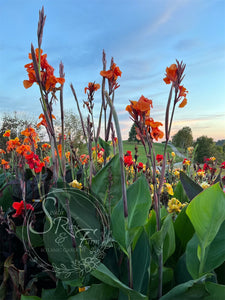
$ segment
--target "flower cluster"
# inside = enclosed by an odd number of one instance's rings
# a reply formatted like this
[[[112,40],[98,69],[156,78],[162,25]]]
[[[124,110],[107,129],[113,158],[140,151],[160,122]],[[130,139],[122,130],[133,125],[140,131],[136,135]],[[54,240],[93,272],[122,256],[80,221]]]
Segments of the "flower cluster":
[[[63,83],[64,85],[65,79],[60,77],[58,78],[54,76],[54,69],[47,61],[47,54],[42,54],[43,50],[40,49],[40,54],[38,48],[35,50],[36,60],[39,64],[40,63],[40,80],[42,82],[38,82],[35,71],[34,64],[33,62],[26,64],[25,67],[28,73],[28,80],[24,80],[23,82],[24,86],[26,89],[31,87],[35,82],[39,84],[41,84],[41,86],[46,93],[50,92],[55,90],[57,82],[58,83],[62,85]],[[30,52],[28,57],[32,60],[32,55]],[[39,61],[39,55],[40,57],[40,62]]]

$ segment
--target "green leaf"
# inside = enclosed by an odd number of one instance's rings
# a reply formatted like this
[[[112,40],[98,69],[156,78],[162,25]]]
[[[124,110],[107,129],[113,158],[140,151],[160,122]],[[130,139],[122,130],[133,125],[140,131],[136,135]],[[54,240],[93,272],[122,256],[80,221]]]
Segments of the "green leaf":
[[[188,242],[192,237],[194,233],[195,232],[192,224],[186,213],[186,207],[182,209],[182,210],[178,215],[174,223],[174,228],[176,237],[178,238],[181,244],[181,251],[184,252],[186,248],[186,246]]]
[[[180,175],[180,180],[187,195],[190,200],[191,200],[196,196],[202,191],[203,191],[203,188],[195,182],[183,172],[181,170]]]
[[[105,141],[100,137],[99,137],[98,141],[100,145],[105,151],[105,156],[107,157],[109,156],[111,151],[111,147],[109,143]]]
[[[175,285],[181,284],[193,279],[187,269],[186,262],[186,254],[184,253],[179,259],[175,267],[174,273],[175,281],[176,284]]]
[[[186,212],[192,223],[195,229],[197,235],[202,246],[205,248],[210,244],[215,237],[221,225],[225,219],[225,195],[220,187],[219,182],[205,190],[194,198],[187,208]]]
[[[48,300],[52,299],[57,300],[65,299],[66,300],[67,298],[68,297],[66,292],[65,289],[64,289],[61,281],[58,281],[57,283],[57,287],[54,289],[42,289],[41,299],[44,300]]]
[[[130,297],[129,299],[132,300],[146,300],[148,299],[147,296],[146,296],[131,289],[120,281],[105,265],[101,264],[100,264],[97,269],[92,272],[92,275],[103,282],[113,287],[119,288],[122,292]]]
[[[183,187],[181,181],[179,181],[176,186],[174,190],[174,197],[176,198],[182,203],[188,202],[188,198],[186,193],[185,192]]]
[[[11,187],[10,185],[5,188],[0,196],[0,207],[2,207],[4,212],[6,212],[12,205],[14,201],[13,200],[13,192],[12,185]]]
[[[120,163],[118,154],[117,154],[93,177],[92,181],[91,192],[98,197],[101,201],[107,205],[110,197],[110,206],[113,207],[117,204],[120,199],[122,195],[121,174],[120,167]]]
[[[58,189],[54,188],[48,195],[46,208],[50,214],[45,224],[45,232],[43,236],[46,250],[48,254],[49,259],[52,263],[58,278],[62,280],[75,280],[83,277],[100,263],[100,257],[103,253],[105,248],[110,240],[107,234],[107,217],[100,203],[98,203],[94,197],[82,191],[71,188]],[[57,209],[53,202],[57,199]]]
[[[172,218],[170,214],[168,214],[166,218],[164,220],[161,229],[153,234],[150,239],[150,243],[156,254],[158,257],[162,252],[164,248],[165,251],[163,257],[164,263],[167,259],[167,258],[171,256],[175,249],[175,240],[173,224]],[[166,238],[167,235],[169,235],[167,239],[166,245],[165,246],[167,247],[164,247],[164,242]],[[168,247],[168,249],[165,248]],[[171,237],[171,242],[170,240]]]
[[[126,253],[127,247],[133,240],[138,232],[138,227],[145,225],[148,219],[149,210],[151,205],[151,199],[148,184],[145,177],[142,175],[138,180],[128,187],[127,192],[128,216],[128,228],[125,229],[125,225],[123,205],[123,199],[120,200],[113,210],[111,217],[112,230],[113,236],[120,245],[122,250]]]
[[[133,280],[133,285],[135,290],[144,294],[148,294],[147,293],[149,278],[149,274],[148,270],[150,265],[150,249],[148,237],[146,232],[143,230],[141,235],[132,254],[132,258]]]
[[[32,246],[33,247],[39,247],[44,245],[44,243],[42,237],[38,234],[32,233],[34,232],[29,232],[29,235],[30,243]],[[27,230],[27,226],[23,226],[25,225],[21,226],[17,226],[16,229],[16,235],[21,241],[25,241],[28,242]]]
[[[21,300],[42,300],[42,299],[36,296],[29,296],[21,295]]]
[[[150,290],[150,294],[151,298],[149,299],[153,299],[157,298],[158,291],[159,275],[157,271],[153,273],[151,269],[151,275]],[[163,287],[164,287],[170,284],[173,280],[173,270],[170,268],[163,267]]]
[[[90,286],[87,290],[78,294],[74,296],[69,297],[68,300],[108,300],[117,299],[119,290],[116,288],[110,286],[103,283],[99,284],[94,284]]]
[[[180,285],[176,286],[165,295],[160,298],[160,300],[182,300],[180,299],[188,300],[192,300],[196,299],[201,300],[205,300],[205,297],[209,295],[209,294],[206,290],[204,283],[204,281],[207,277],[208,276],[204,276],[196,280],[191,280]]]
[[[221,285],[211,282],[206,282],[206,288],[210,295],[206,297],[205,296],[205,300],[224,300],[225,296],[225,285]]]
[[[213,270],[221,265],[225,260],[225,233],[224,235],[225,229],[225,221],[224,221],[219,230],[215,238],[211,243],[206,249],[204,268],[203,269],[204,273],[208,273],[213,271]],[[192,238],[187,245],[186,254],[186,262],[189,273],[191,274],[194,279],[198,278],[199,272],[199,265],[200,263],[197,254],[198,245],[200,244],[199,240],[196,234]]]

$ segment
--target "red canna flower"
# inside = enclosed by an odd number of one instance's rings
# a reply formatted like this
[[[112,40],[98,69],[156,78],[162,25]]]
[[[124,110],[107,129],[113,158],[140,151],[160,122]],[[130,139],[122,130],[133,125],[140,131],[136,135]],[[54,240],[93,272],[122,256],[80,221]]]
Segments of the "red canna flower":
[[[139,162],[137,166],[138,171],[139,173],[142,169],[143,171],[144,166],[142,162]]]
[[[221,163],[220,167],[221,169],[225,169],[225,161],[222,163]]]
[[[158,163],[162,161],[163,159],[163,155],[157,154],[156,157],[156,159]]]
[[[30,154],[25,155],[25,157],[26,161],[29,166],[29,168],[34,170],[35,173],[39,173],[43,170],[42,169],[45,165],[45,163],[40,161],[39,156],[35,154],[33,153],[35,152],[31,152]]]
[[[20,202],[14,202],[12,206],[13,206],[13,207],[16,211],[16,213],[12,215],[13,218],[14,216],[14,218],[19,216],[23,216],[25,211],[24,203],[23,200]],[[26,208],[27,210],[31,210],[34,211],[34,207],[30,204],[26,204]]]

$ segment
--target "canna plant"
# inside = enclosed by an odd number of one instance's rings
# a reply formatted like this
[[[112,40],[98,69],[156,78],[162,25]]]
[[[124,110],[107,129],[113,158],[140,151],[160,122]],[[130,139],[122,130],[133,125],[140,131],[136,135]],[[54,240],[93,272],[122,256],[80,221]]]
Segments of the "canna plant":
[[[203,167],[197,166],[195,176],[190,177],[189,169],[192,157],[188,157],[183,163],[183,170],[173,170],[174,152],[170,158],[167,152],[175,110],[178,104],[181,109],[187,104],[187,90],[182,84],[184,77],[185,63],[177,61],[166,69],[165,83],[171,85],[165,111],[165,142],[163,155],[155,153],[154,143],[163,137],[162,123],[152,118],[153,101],[142,95],[138,101],[131,101],[126,110],[135,124],[137,136],[144,148],[146,156],[146,162],[138,162],[138,147],[135,148],[134,159],[131,151],[124,152],[118,117],[115,108],[115,93],[119,86],[117,79],[123,74],[112,58],[109,70],[107,70],[106,54],[103,50],[102,85],[90,81],[84,91],[88,99],[83,104],[88,113],[87,121],[82,115],[79,102],[74,88],[71,83],[71,89],[81,121],[83,133],[83,140],[87,147],[87,152],[80,154],[73,147],[69,137],[64,137],[63,87],[65,78],[62,62],[60,66],[60,77],[55,77],[53,68],[48,62],[41,48],[45,18],[43,7],[39,14],[38,33],[38,47],[35,52],[32,44],[29,58],[33,61],[25,66],[29,79],[24,81],[24,87],[28,88],[37,83],[40,90],[40,101],[43,111],[37,126],[45,126],[50,141],[41,145],[35,130],[29,126],[22,133],[24,139],[10,139],[10,131],[5,132],[4,137],[8,138],[6,151],[0,150],[2,171],[0,175],[0,225],[1,235],[5,242],[0,255],[2,273],[0,291],[0,299],[48,299],[85,300],[166,299],[223,299],[225,292],[224,270],[225,266],[224,232],[225,228],[225,195],[222,189],[223,182],[222,173],[225,167],[223,162],[217,177],[207,176],[206,172],[215,166],[214,159],[209,159]],[[59,92],[61,115],[61,134],[57,140],[54,124],[53,100],[57,100],[56,93]],[[97,127],[94,121],[94,98],[100,87],[102,100]],[[203,179],[207,181],[208,186],[202,187]],[[104,139],[100,137],[102,126],[104,131]],[[11,155],[10,160],[6,160],[6,155]],[[111,132],[112,147],[109,141]]]

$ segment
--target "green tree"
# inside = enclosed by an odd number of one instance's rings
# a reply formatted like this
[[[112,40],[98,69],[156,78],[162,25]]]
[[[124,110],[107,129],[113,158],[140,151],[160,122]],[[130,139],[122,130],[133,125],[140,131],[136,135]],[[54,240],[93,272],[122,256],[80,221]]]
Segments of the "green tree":
[[[67,137],[70,136],[70,141],[72,142],[72,146],[75,148],[79,148],[81,152],[82,151],[83,151],[85,146],[85,142],[83,136],[82,126],[79,117],[70,110],[66,110],[65,112],[64,110],[64,130],[65,134]],[[57,118],[56,122],[55,122],[57,130],[56,131],[57,134],[61,133],[61,125],[60,118]]]
[[[196,139],[195,145],[198,145],[197,149],[195,153],[195,161],[199,162],[197,163],[202,163],[204,162],[204,158],[208,158],[212,156],[216,156],[216,149],[215,144],[212,138],[208,138],[207,136],[202,136]]]
[[[186,126],[187,127],[184,127],[175,134],[172,139],[172,143],[177,147],[183,148],[185,149],[193,144],[193,140],[192,131],[190,127]]]
[[[134,122],[132,126],[131,127],[131,128],[129,132],[129,136],[128,141],[131,141],[129,142],[134,141],[138,141],[136,137],[137,133],[136,132],[136,126]]]

